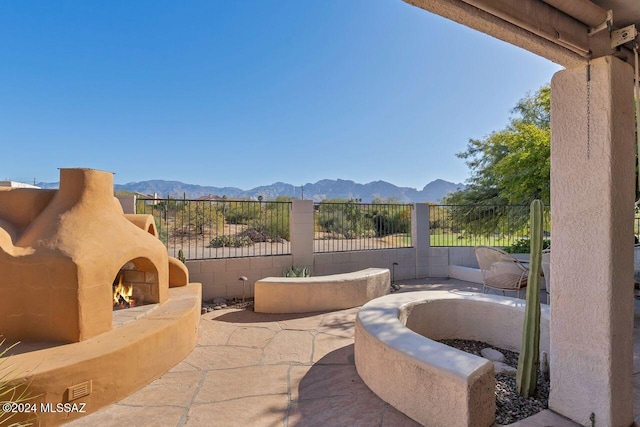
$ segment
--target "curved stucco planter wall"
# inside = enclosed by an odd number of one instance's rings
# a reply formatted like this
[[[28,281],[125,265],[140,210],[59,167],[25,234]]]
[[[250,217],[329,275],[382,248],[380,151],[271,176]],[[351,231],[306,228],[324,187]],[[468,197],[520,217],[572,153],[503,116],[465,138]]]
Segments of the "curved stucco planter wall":
[[[368,387],[384,400],[419,423],[430,426],[491,426],[495,416],[495,381],[493,364],[486,359],[458,350],[435,341],[445,339],[462,339],[482,341],[504,349],[519,351],[525,305],[523,300],[493,295],[439,291],[428,291],[388,295],[365,304],[357,315],[355,331],[355,362],[358,373]],[[542,305],[540,350],[549,352],[549,308]]]
[[[334,310],[356,307],[364,304],[371,300],[385,295],[389,292],[390,284],[390,273],[388,269],[374,268],[370,268],[350,273],[301,278],[270,277],[259,280],[255,284],[255,294],[254,311],[265,313],[301,313]]]

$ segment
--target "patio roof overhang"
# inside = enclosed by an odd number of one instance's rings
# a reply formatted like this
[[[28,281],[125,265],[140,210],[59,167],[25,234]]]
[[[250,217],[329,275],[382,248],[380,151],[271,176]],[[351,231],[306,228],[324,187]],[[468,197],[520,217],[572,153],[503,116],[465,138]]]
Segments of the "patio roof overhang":
[[[625,28],[633,24],[640,29],[640,1],[633,0],[439,0],[403,0],[406,2],[535,53],[565,67],[577,66],[591,59],[609,55],[615,56],[633,65],[633,39],[638,40],[632,33],[622,34]]]

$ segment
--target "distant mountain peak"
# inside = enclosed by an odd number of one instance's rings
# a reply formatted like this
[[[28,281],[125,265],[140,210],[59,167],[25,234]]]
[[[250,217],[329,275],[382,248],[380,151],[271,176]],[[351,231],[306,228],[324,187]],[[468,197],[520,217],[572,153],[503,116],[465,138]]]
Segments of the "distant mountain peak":
[[[326,199],[342,198],[347,199],[360,199],[364,202],[370,202],[376,198],[388,199],[392,198],[404,203],[431,202],[437,202],[447,194],[465,188],[464,184],[449,182],[438,178],[424,186],[422,190],[406,187],[399,187],[386,181],[378,180],[363,184],[357,183],[351,180],[337,179],[323,179],[313,183],[304,184],[304,197],[319,202]],[[178,181],[170,181],[157,179],[138,182],[130,182],[126,184],[115,184],[115,190],[143,194],[156,194],[162,198],[166,197],[196,199],[204,197],[225,196],[232,198],[246,198],[257,199],[260,195],[266,199],[274,199],[279,196],[301,197],[301,186],[296,186],[283,182],[279,182],[246,190],[235,187],[218,187],[189,184]],[[42,188],[58,188],[58,183],[37,183]]]

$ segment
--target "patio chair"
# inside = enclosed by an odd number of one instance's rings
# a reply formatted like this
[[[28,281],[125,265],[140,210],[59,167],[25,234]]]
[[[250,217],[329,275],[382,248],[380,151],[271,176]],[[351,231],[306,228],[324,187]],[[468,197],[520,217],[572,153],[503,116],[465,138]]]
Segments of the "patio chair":
[[[548,305],[550,301],[551,280],[550,271],[550,249],[546,249],[542,251],[541,267],[543,275],[545,279],[545,285],[546,301]]]
[[[529,269],[524,265],[522,261],[507,253],[497,248],[485,246],[476,246],[474,250],[482,274],[483,288],[484,294],[490,289],[501,291],[504,296],[506,291],[515,291],[520,298],[520,291],[526,287],[528,278]]]

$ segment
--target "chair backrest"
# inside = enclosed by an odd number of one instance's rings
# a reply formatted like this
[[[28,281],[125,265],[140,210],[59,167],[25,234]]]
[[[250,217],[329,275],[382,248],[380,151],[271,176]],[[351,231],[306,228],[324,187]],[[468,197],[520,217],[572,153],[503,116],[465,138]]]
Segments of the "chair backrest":
[[[508,253],[494,247],[484,246],[476,246],[474,250],[479,266],[484,278],[486,273],[490,275],[496,273],[496,268],[505,272],[509,272],[513,274],[521,274],[528,271],[528,268],[523,264],[521,260]]]
[[[483,285],[488,287],[506,290],[518,290],[525,286],[528,273],[528,268],[518,259],[512,255],[494,247],[482,246],[476,246],[474,250],[482,275],[483,281]]]
[[[551,292],[551,286],[550,263],[550,249],[546,249],[542,251],[541,266],[545,280],[546,290],[547,294]]]
[[[482,271],[491,271],[491,267],[494,263],[506,260],[505,259],[505,256],[511,256],[503,251],[499,249],[493,247],[485,246],[476,246],[474,250],[479,266]]]

